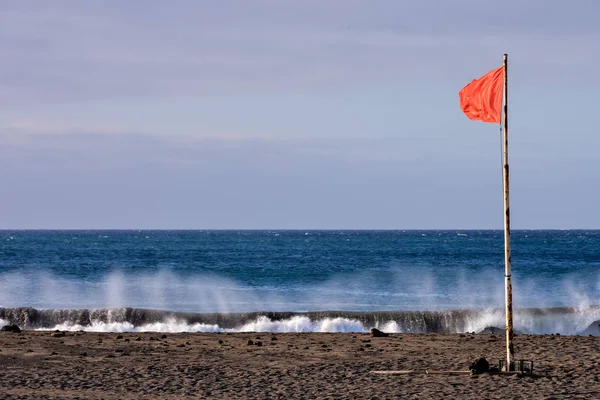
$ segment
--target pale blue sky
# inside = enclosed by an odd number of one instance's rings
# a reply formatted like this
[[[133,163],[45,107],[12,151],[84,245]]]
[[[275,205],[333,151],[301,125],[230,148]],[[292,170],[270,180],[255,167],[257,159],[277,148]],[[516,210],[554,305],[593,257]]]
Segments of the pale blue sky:
[[[467,120],[459,109],[457,93],[467,82],[502,64],[502,53],[509,52],[512,216],[514,228],[600,228],[600,143],[597,95],[600,91],[600,2],[595,0],[415,1],[332,0],[308,1],[50,1],[0,2],[0,228],[301,228],[362,229],[502,228],[502,212],[499,126]]]

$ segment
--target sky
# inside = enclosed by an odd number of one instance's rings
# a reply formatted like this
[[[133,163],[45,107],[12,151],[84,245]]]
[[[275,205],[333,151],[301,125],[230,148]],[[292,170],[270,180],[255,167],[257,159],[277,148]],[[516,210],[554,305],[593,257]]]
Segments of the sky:
[[[500,126],[468,120],[459,108],[458,91],[473,79],[501,65],[503,52],[509,55],[509,120],[512,229],[600,229],[600,114],[597,96],[600,91],[600,3],[596,0],[411,1],[341,0],[102,1],[31,0],[0,3],[0,229],[503,229]]]

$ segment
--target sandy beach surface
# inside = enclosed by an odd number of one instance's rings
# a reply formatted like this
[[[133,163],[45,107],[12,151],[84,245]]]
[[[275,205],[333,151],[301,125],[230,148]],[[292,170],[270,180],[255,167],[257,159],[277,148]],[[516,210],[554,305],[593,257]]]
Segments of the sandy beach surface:
[[[70,332],[24,331],[20,333],[0,332],[0,399],[182,399],[186,398],[217,399],[392,399],[397,398],[436,399],[444,398],[513,399],[600,399],[600,337],[543,335],[516,335],[515,340],[518,359],[534,360],[534,376],[446,374],[381,375],[370,373],[375,370],[466,370],[477,357],[484,356],[494,365],[504,354],[504,336],[496,334],[392,334],[388,337],[374,338],[364,333],[108,333]]]

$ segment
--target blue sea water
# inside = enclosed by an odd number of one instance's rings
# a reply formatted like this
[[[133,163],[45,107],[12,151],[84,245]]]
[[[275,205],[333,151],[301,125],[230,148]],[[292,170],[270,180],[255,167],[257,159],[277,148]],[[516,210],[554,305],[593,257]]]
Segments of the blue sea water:
[[[0,308],[31,307],[38,309],[92,309],[128,307],[194,313],[242,313],[256,311],[298,312],[325,311],[352,311],[365,313],[415,310],[422,311],[502,308],[504,304],[504,245],[503,231],[165,231],[0,231]],[[600,304],[600,230],[539,231],[529,230],[512,232],[512,248],[514,308],[588,307]],[[594,322],[595,312],[581,323]]]

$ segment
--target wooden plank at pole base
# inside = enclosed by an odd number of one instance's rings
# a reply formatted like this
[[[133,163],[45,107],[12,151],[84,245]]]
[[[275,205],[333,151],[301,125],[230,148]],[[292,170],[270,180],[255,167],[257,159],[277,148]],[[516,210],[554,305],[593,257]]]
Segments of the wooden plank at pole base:
[[[370,371],[374,374],[391,375],[400,375],[421,374],[459,374],[457,375],[471,374],[471,371],[467,370],[383,370],[379,371]]]
[[[378,370],[369,372],[373,374],[386,375],[413,375],[417,374],[432,375],[438,374],[443,375],[472,375],[473,373],[469,370]],[[491,375],[527,375],[520,371],[492,371],[485,373]],[[481,374],[473,374],[476,375],[483,375]]]
[[[378,371],[371,371],[369,372],[373,374],[392,375],[402,375],[419,374],[423,374],[426,372],[423,370],[382,370]]]

